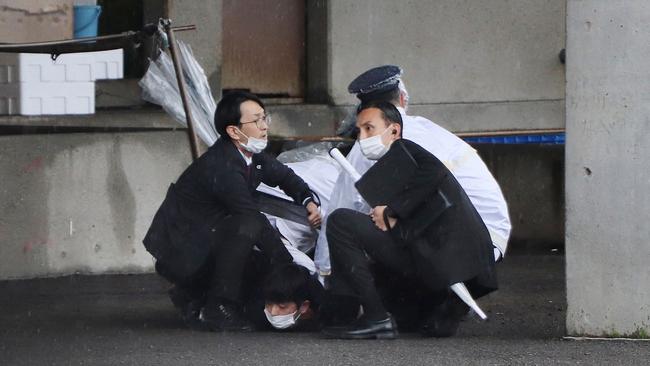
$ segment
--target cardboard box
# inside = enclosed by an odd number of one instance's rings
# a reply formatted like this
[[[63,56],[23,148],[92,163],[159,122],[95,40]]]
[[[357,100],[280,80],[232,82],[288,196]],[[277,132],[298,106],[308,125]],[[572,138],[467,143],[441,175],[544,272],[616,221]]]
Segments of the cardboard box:
[[[73,0],[0,0],[0,43],[19,43],[38,42],[60,40],[73,38]]]

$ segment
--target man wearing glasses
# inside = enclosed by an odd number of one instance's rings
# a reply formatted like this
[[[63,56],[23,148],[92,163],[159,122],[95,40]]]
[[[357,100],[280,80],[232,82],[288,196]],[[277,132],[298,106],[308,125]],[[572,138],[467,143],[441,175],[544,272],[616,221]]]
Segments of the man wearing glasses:
[[[281,241],[279,234],[259,210],[254,198],[256,187],[262,182],[272,187],[278,186],[295,201],[305,206],[309,222],[313,227],[319,227],[321,219],[319,211],[308,185],[290,169],[263,151],[267,144],[270,119],[261,100],[252,93],[234,92],[224,96],[217,106],[214,123],[220,137],[206,153],[188,167],[170,188],[143,242],[148,251],[157,259],[155,271],[175,285],[169,295],[188,325],[218,331],[244,331],[252,329],[242,314],[245,288],[250,285],[245,279],[245,269],[253,257],[262,259],[264,268],[292,262],[292,258]],[[260,249],[253,256],[253,247]]]

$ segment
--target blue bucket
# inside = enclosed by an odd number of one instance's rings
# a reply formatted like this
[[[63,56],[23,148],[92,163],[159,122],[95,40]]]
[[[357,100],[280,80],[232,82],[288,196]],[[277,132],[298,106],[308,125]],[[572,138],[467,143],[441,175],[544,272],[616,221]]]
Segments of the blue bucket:
[[[95,5],[74,5],[74,38],[96,37],[98,32],[98,20],[101,13],[101,6]]]

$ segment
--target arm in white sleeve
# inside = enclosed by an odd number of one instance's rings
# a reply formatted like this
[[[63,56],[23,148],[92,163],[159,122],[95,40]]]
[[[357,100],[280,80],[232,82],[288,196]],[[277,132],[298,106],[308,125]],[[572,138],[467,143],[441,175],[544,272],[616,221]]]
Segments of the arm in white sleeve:
[[[293,246],[286,239],[282,238],[283,243],[284,243],[286,248],[293,258],[293,262],[309,270],[310,274],[314,274],[316,272],[316,268],[313,261],[305,254]]]

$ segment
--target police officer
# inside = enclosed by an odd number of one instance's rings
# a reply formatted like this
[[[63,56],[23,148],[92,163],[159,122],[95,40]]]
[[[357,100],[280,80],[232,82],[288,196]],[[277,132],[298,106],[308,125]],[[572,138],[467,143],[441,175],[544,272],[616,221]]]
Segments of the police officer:
[[[488,229],[494,248],[494,256],[497,261],[505,254],[511,227],[507,204],[499,186],[483,161],[472,147],[450,132],[424,117],[407,115],[406,113],[409,101],[409,95],[402,79],[402,68],[392,65],[386,65],[373,68],[361,74],[350,83],[348,91],[356,96],[361,102],[378,101],[388,101],[396,106],[402,118],[404,127],[403,131],[404,137],[416,143],[437,157],[452,173],[466,192]],[[328,213],[342,207],[352,208],[363,211],[369,209],[364,202],[352,202],[357,196],[351,177],[341,173],[336,184],[337,188],[332,194],[329,204]],[[327,216],[318,240],[315,257],[315,263],[320,273],[326,276],[331,270],[326,236]],[[348,161],[362,174],[375,163],[363,155],[357,141],[347,156]]]
[[[255,189],[262,182],[270,186],[278,186],[297,202],[305,206],[309,221],[315,227],[320,224],[320,213],[308,186],[290,169],[262,151],[266,147],[270,120],[261,100],[252,93],[234,92],[224,96],[217,106],[214,123],[221,137],[197,160],[193,162],[169,188],[165,199],[156,214],[143,242],[148,251],[157,259],[156,271],[175,285],[170,295],[186,321],[191,325],[207,326],[211,330],[249,331],[251,325],[242,317],[242,284],[245,265],[249,261],[254,246],[258,247],[271,266],[291,262],[291,257],[267,219],[258,209],[254,199]]]
[[[355,339],[374,338],[391,339],[397,336],[396,322],[386,308],[382,297],[376,287],[371,262],[379,266],[378,272],[385,272],[400,279],[402,287],[417,283],[425,297],[438,299],[436,306],[423,309],[422,333],[427,336],[449,337],[455,333],[461,318],[469,309],[448,289],[453,283],[464,282],[475,299],[497,289],[491,238],[480,216],[458,182],[441,161],[414,142],[401,138],[403,124],[398,109],[390,102],[369,102],[359,105],[357,116],[360,149],[365,157],[378,162],[366,172],[357,186],[364,195],[363,182],[374,191],[365,193],[365,198],[372,192],[377,201],[385,202],[374,206],[369,214],[341,207],[329,215],[327,232],[332,264],[332,291],[340,293],[348,292],[358,296],[363,308],[363,315],[349,326],[324,328],[324,333],[329,337]],[[403,170],[407,166],[412,166],[412,170]]]

